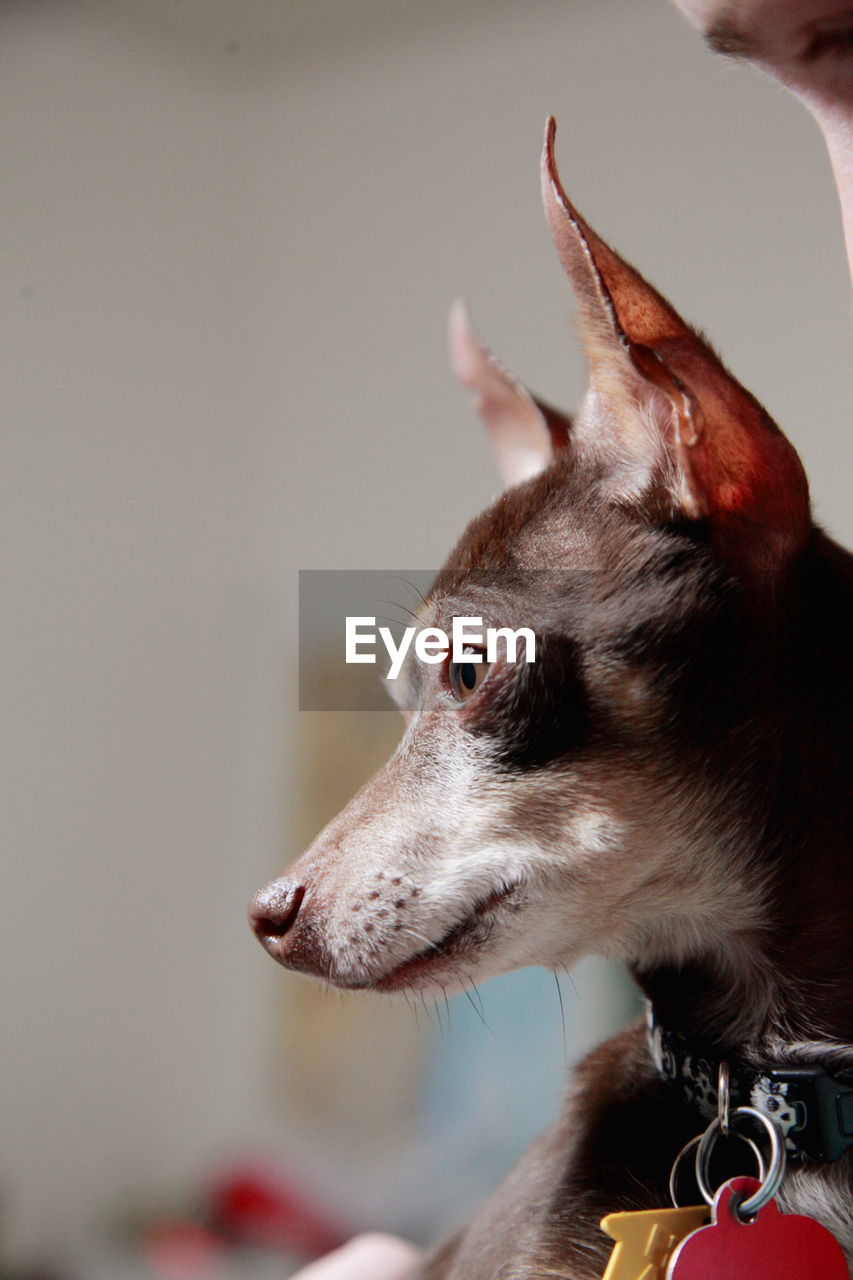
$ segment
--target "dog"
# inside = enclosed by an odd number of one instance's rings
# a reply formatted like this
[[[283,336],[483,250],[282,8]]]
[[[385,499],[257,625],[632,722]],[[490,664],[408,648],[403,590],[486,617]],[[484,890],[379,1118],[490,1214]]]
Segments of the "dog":
[[[556,165],[554,121],[548,121],[542,165],[545,210],[557,253],[576,295],[591,382],[574,419],[535,399],[481,344],[458,306],[450,323],[453,363],[492,435],[506,489],[463,533],[419,612],[419,627],[446,627],[457,616],[534,629],[536,661],[516,664],[470,647],[428,666],[409,653],[392,691],[408,724],[397,752],[289,870],[255,896],[251,922],[267,952],[285,966],[342,988],[441,993],[519,966],[569,967],[587,952],[622,957],[647,1001],[651,1015],[592,1052],[577,1069],[557,1123],[536,1141],[478,1216],[424,1262],[420,1280],[600,1278],[611,1244],[598,1226],[605,1214],[664,1206],[673,1159],[719,1108],[720,1068],[729,1071],[731,1099],[770,1116],[790,1150],[779,1206],[812,1216],[831,1230],[853,1262],[853,880],[851,876],[850,748],[853,559],[812,522],[805,472],[790,442],[695,330],[589,227],[563,191]]]

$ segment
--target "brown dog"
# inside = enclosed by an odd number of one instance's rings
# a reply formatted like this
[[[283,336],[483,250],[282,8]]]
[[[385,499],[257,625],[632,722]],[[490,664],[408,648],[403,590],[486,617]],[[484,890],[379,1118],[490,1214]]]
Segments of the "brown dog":
[[[484,1210],[425,1265],[423,1277],[468,1280],[600,1277],[609,1249],[598,1222],[607,1212],[668,1204],[667,1179],[676,1154],[714,1112],[718,1065],[730,1066],[733,1100],[759,1107],[786,1138],[792,1160],[778,1201],[827,1224],[852,1258],[853,1047],[849,661],[853,559],[813,525],[802,467],[790,443],[695,331],[591,230],[565,197],[556,170],[550,121],[543,160],[544,205],[560,259],[577,294],[590,372],[590,391],[574,421],[534,400],[479,344],[458,310],[452,324],[454,362],[492,432],[508,488],[464,533],[420,612],[419,626],[450,628],[451,618],[477,616],[498,627],[531,627],[538,639],[535,663],[514,663],[472,648],[429,666],[409,654],[393,690],[409,724],[397,753],[289,871],[257,895],[250,912],[263,946],[282,964],[350,989],[441,991],[521,965],[569,966],[589,951],[624,957],[651,1005],[654,1031],[636,1025],[596,1051],[579,1067],[558,1123],[535,1143]]]

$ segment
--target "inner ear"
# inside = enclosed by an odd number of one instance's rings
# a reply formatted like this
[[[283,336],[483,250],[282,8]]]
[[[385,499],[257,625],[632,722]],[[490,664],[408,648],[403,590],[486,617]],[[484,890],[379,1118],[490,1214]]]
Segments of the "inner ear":
[[[796,452],[756,399],[731,376],[708,344],[643,277],[601,239],[571,204],[560,182],[554,153],[555,123],[547,123],[542,163],[542,185],[547,218],[559,256],[577,296],[590,373],[590,391],[575,431],[575,449],[592,451],[611,465],[613,486],[641,502],[645,494],[650,516],[659,514],[662,501],[674,518],[707,519],[715,548],[739,571],[776,570],[805,542],[811,527],[807,482]]]
[[[568,447],[571,419],[534,396],[497,359],[476,335],[464,303],[457,301],[451,310],[449,324],[451,364],[460,383],[474,392],[476,408],[489,433],[504,483],[508,487],[534,477],[548,466],[557,452]]]

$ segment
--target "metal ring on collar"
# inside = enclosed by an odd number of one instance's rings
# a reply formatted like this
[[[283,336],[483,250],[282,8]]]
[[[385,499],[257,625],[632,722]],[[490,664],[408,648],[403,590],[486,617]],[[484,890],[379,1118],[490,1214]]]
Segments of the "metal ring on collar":
[[[732,1133],[738,1118],[745,1117],[756,1122],[764,1128],[770,1143],[770,1165],[765,1175],[762,1168],[761,1185],[755,1193],[738,1204],[735,1211],[742,1220],[752,1218],[777,1192],[784,1176],[786,1164],[785,1148],[778,1126],[764,1113],[752,1107],[742,1105],[731,1113]],[[714,1118],[699,1141],[696,1154],[696,1175],[700,1190],[707,1203],[712,1204],[714,1197],[708,1185],[710,1158],[716,1139],[722,1129],[721,1120]]]
[[[688,1155],[697,1148],[705,1135],[698,1135],[687,1142],[678,1153],[673,1163],[669,1179],[669,1191],[671,1200],[675,1208],[683,1207],[679,1204],[677,1194],[677,1181],[681,1165]],[[749,1147],[756,1161],[760,1180],[764,1181],[766,1174],[766,1165],[761,1151],[756,1142],[746,1135],[733,1132],[733,1136],[737,1137]],[[713,1203],[714,1197],[710,1192],[704,1179],[700,1180],[700,1176],[697,1171],[696,1180],[703,1197],[709,1205]]]
[[[717,1095],[717,1117],[720,1123],[722,1133],[724,1137],[728,1137],[730,1132],[730,1079],[728,1061],[722,1061],[719,1065]]]

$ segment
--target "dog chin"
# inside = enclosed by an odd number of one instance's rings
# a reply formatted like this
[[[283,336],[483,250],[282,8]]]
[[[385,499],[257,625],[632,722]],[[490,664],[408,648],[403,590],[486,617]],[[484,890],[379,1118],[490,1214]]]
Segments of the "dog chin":
[[[568,948],[561,946],[559,956],[531,945],[519,945],[517,936],[509,946],[501,928],[500,912],[492,918],[478,921],[459,940],[458,945],[440,954],[427,947],[396,965],[382,976],[363,984],[366,988],[388,994],[413,992],[444,996],[460,994],[481,983],[505,973],[531,967],[541,967],[551,971],[568,971],[593,948],[581,945]]]

